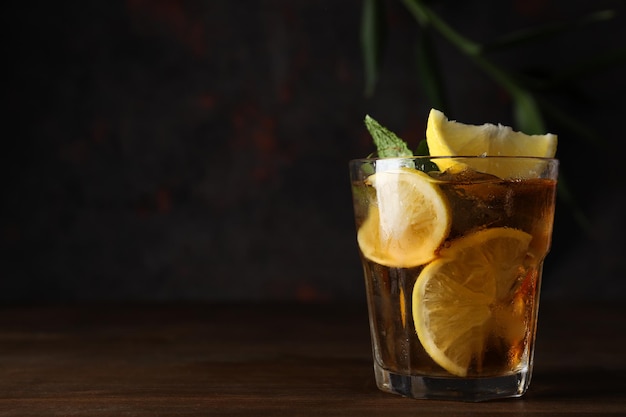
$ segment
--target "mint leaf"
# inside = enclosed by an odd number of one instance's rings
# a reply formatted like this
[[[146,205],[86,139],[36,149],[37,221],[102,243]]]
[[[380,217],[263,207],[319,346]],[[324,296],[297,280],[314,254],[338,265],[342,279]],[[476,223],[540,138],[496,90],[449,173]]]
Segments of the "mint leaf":
[[[420,141],[416,150],[416,154],[420,156],[429,156],[430,154],[428,146],[426,139],[424,139]]]
[[[378,122],[368,115],[365,116],[365,124],[377,148],[378,156],[382,158],[391,157],[409,157],[413,156],[412,151],[408,148],[407,144],[394,133],[381,125]]]

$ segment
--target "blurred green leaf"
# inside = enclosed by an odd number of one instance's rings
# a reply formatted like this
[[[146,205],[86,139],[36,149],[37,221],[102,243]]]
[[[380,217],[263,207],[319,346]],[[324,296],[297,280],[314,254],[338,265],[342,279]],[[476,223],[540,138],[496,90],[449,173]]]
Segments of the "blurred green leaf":
[[[610,149],[608,141],[597,133],[596,131],[585,124],[578,119],[571,116],[555,106],[546,101],[542,100],[540,106],[544,114],[545,114],[558,123],[569,130],[577,134],[571,138],[579,138],[583,140],[592,147],[596,147],[601,151],[609,151]]]
[[[439,66],[439,61],[432,40],[430,30],[423,30],[417,44],[417,73],[425,92],[425,94],[431,104],[431,106],[445,113],[449,110],[446,102],[444,82],[442,78],[442,72]]]
[[[480,53],[481,45],[471,41],[461,35],[446,23],[435,13],[420,0],[402,0],[403,3],[411,13],[415,17],[419,24],[423,26],[430,25],[442,34],[449,41],[466,54],[473,55]]]
[[[602,53],[590,58],[584,60],[574,65],[567,66],[567,69],[556,75],[550,80],[548,85],[551,87],[557,86],[612,68],[618,65],[626,63],[626,45],[620,48]]]
[[[364,62],[365,84],[365,95],[368,97],[373,95],[382,63],[382,54],[386,37],[386,28],[384,14],[384,9],[382,5],[382,0],[364,0],[361,19],[361,46]]]
[[[603,10],[594,12],[577,19],[567,22],[551,24],[539,27],[534,27],[513,32],[503,36],[483,46],[483,51],[488,52],[499,50],[533,42],[537,42],[563,33],[581,28],[591,24],[607,21],[614,18],[617,13],[613,10]]]
[[[545,124],[537,103],[531,93],[520,90],[513,93],[514,109],[514,118],[518,129],[527,134],[545,134],[546,132]]]

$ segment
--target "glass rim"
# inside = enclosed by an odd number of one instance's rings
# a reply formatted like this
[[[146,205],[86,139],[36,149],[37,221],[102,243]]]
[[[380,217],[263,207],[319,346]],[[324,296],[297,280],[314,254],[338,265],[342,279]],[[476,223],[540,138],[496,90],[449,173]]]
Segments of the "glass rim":
[[[491,159],[528,160],[546,161],[547,162],[554,161],[558,162],[560,160],[555,157],[550,158],[550,157],[525,156],[503,155],[444,155],[440,156],[434,155],[435,156],[425,155],[419,155],[415,156],[395,157],[379,157],[359,158],[351,159],[349,163],[361,163],[381,161],[404,160],[417,160],[446,159],[465,159],[476,160],[483,159],[487,160]]]

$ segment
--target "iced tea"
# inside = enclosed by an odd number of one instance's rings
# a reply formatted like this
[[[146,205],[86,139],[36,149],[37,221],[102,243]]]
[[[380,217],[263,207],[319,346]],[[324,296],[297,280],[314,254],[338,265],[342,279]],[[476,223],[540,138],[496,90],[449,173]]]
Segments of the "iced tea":
[[[520,158],[527,163],[528,169],[516,172],[516,178],[501,178],[476,171],[468,158],[450,158],[456,165],[442,172],[437,164],[437,158],[418,157],[401,159],[365,159],[350,162],[356,224],[367,292],[375,371],[378,385],[383,390],[417,398],[454,398],[473,401],[524,394],[530,380],[542,266],[550,247],[555,204],[557,161],[552,159]],[[396,207],[390,216],[398,216],[397,224],[405,221],[407,233],[418,233],[419,222],[408,223],[402,217],[411,216],[415,205],[426,203],[418,199],[407,204],[405,190],[413,186],[395,185],[394,175],[412,177],[414,171],[427,174],[429,179],[414,178],[419,185],[425,180],[445,206],[443,217],[446,222],[445,236],[441,239],[429,260],[413,265],[408,261],[394,266],[395,257],[385,255],[390,232],[384,232],[382,205]],[[385,192],[372,180],[382,172],[386,173]],[[397,247],[407,247],[410,241],[404,233]],[[514,159],[500,158],[503,165]]]

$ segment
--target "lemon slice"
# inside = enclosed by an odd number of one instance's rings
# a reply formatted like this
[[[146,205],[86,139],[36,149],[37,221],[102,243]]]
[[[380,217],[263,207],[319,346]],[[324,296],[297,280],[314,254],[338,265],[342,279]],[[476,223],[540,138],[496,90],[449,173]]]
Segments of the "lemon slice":
[[[556,155],[557,136],[549,133],[544,135],[528,135],[524,133],[513,131],[511,127],[491,124],[472,125],[451,121],[439,110],[431,109],[427,124],[426,137],[429,150],[431,156],[523,156],[547,158],[552,158]],[[474,159],[463,162],[475,170],[505,178],[533,176],[542,168],[542,164],[535,160],[503,160]],[[453,160],[438,159],[434,161],[442,171],[456,164]]]
[[[418,170],[407,168],[378,172],[370,176],[367,181],[375,188],[377,203],[370,205],[368,216],[357,232],[357,238],[361,251],[366,258],[385,266],[404,268],[422,265],[432,260],[435,256],[435,252],[446,237],[450,228],[450,216],[448,202],[433,178]]]
[[[439,365],[452,374],[461,377],[466,376],[470,366],[480,366],[488,342],[498,338],[507,346],[517,343],[524,338],[524,312],[511,302],[511,292],[520,276],[525,276],[523,265],[532,236],[520,230],[509,228],[492,228],[482,230],[452,241],[449,247],[441,250],[440,257],[425,267],[417,279],[412,295],[414,324],[419,339],[428,355]]]

